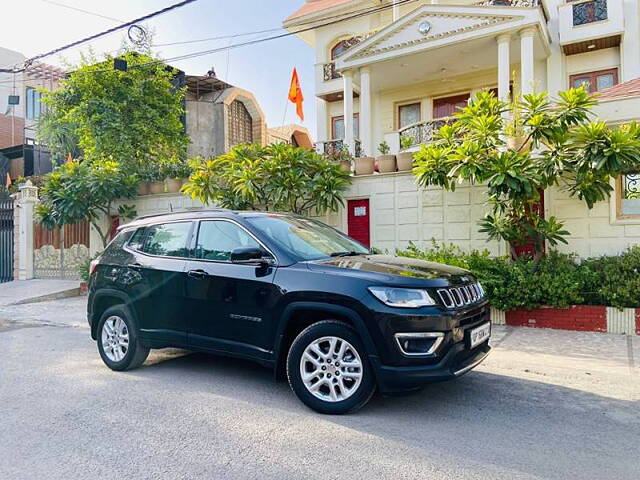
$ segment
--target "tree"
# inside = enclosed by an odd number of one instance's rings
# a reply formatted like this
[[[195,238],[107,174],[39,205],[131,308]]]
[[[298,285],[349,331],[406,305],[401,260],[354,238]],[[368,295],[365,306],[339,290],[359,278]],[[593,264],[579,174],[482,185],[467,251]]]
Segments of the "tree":
[[[550,101],[547,93],[525,95],[521,100],[509,105],[499,100],[490,92],[481,92],[474,96],[467,106],[455,114],[455,121],[439,130],[433,143],[423,146],[415,156],[414,173],[422,186],[436,185],[452,192],[459,183],[486,184],[491,211],[480,223],[480,231],[485,232],[489,239],[508,241],[515,259],[515,247],[530,243],[534,247],[536,261],[543,256],[545,240],[553,247],[560,242],[567,243],[565,236],[570,234],[555,217],[545,219],[539,207],[542,191],[554,185],[585,202],[590,210],[596,202],[607,199],[612,191],[611,180],[627,170],[640,164],[640,129],[636,123],[609,129],[603,122],[589,122],[590,109],[596,104],[595,97],[588,94],[583,87],[562,92],[554,103]]]
[[[127,71],[116,70],[113,66],[114,57],[106,56],[104,61],[99,61],[91,54],[82,56],[81,65],[60,82],[60,88],[54,91],[44,91],[43,101],[47,107],[41,118],[38,131],[40,141],[47,145],[55,160],[66,159],[70,152],[76,158],[91,162],[114,160],[119,162],[134,174],[160,159],[176,157],[185,158],[188,140],[181,119],[184,112],[183,102],[185,89],[174,86],[175,71],[153,56],[130,51],[120,54],[118,58],[127,61]]]
[[[42,200],[36,207],[36,212],[41,223],[50,229],[85,220],[89,221],[100,235],[104,248],[109,240],[110,228],[106,228],[102,218],[111,219],[114,214],[127,218],[136,216],[131,207],[120,205],[118,209],[113,209],[116,199],[130,198],[136,195],[137,180],[134,174],[130,174],[120,163],[110,160],[101,162],[75,162],[66,163],[51,172],[41,190]]]
[[[192,162],[193,172],[188,182],[183,188],[183,192],[207,204],[214,202],[226,208],[291,212],[301,214],[314,210],[320,213],[337,210],[344,203],[341,196],[350,183],[350,174],[335,163],[327,161],[321,156],[310,150],[285,144],[274,144],[264,147],[254,144],[243,144],[235,147],[227,153],[213,159],[205,160],[200,159]]]

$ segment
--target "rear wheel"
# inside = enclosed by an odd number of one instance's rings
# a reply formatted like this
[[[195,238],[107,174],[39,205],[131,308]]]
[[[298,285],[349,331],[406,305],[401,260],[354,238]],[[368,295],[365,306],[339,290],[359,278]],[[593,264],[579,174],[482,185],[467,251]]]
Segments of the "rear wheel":
[[[108,308],[102,315],[98,327],[98,349],[102,359],[107,366],[113,370],[120,371],[138,368],[145,360],[149,353],[149,348],[143,346],[140,342],[137,327],[133,318],[128,309],[122,304]]]
[[[373,373],[358,335],[350,326],[338,321],[326,320],[314,324],[301,332],[291,345],[287,360],[287,374],[291,388],[302,402],[311,408],[321,413],[334,414],[343,414],[357,410],[367,403],[375,390],[375,383]]]

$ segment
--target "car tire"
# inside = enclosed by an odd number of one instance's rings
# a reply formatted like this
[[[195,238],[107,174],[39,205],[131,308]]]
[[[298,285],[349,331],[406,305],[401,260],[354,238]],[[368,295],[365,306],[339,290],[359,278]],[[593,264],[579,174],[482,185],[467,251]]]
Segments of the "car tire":
[[[350,325],[334,320],[325,320],[313,324],[302,331],[294,340],[287,355],[287,375],[290,386],[299,399],[306,405],[317,412],[325,414],[343,414],[356,411],[369,401],[375,390],[375,378],[364,348],[356,331]]]
[[[100,318],[97,333],[97,342],[100,355],[105,364],[114,371],[122,371],[134,369],[142,365],[148,356],[150,349],[142,345],[140,341],[138,329],[133,316],[128,308],[122,304],[107,308]]]

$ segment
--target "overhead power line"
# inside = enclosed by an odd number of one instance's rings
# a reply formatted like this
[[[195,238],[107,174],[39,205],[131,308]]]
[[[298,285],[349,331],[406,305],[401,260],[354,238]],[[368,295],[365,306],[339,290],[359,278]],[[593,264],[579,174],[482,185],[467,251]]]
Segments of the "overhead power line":
[[[123,20],[118,19],[111,17],[95,12],[83,9],[62,3],[57,2],[52,0],[40,0],[43,2],[49,4],[76,11],[80,12],[94,16],[108,20],[119,23],[126,22]]]
[[[90,36],[55,49],[48,52],[37,55],[26,60],[22,69],[8,71],[4,70],[0,70],[0,73],[18,73],[24,71],[29,65],[35,61],[60,52],[67,49],[74,47],[109,34],[115,32],[160,15],[194,2],[198,0],[185,0],[162,9],[143,16],[109,29]]]
[[[413,3],[420,0],[400,0],[393,4],[388,4],[359,10],[352,12],[325,18],[334,18],[334,20],[321,23],[317,21],[301,23],[301,25],[311,25],[307,27],[293,31],[267,37],[264,37],[244,42],[196,52],[189,53],[182,55],[129,66],[129,68],[133,68],[179,61],[222,52],[233,49],[257,44],[291,36],[332,25],[382,11],[390,9],[396,6]],[[104,73],[112,69],[102,69],[76,73],[91,74]],[[135,20],[126,25],[133,23],[139,20]],[[249,32],[242,35],[249,35]]]

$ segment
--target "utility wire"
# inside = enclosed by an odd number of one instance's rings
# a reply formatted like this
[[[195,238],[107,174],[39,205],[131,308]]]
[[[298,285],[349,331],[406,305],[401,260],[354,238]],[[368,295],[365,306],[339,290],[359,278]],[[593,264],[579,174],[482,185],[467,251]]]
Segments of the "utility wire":
[[[132,65],[128,68],[133,68],[184,60],[212,54],[274,40],[295,35],[316,29],[340,23],[345,21],[390,9],[396,6],[412,3],[420,0],[399,0],[394,4],[390,4],[364,9],[356,13],[337,15],[329,18],[337,18],[331,21],[322,23],[312,22],[306,22],[305,24],[314,24],[305,28],[268,37],[264,37],[244,42],[216,48],[202,51],[194,52],[178,56],[165,59],[161,59],[134,65]],[[113,69],[103,69],[84,72],[75,72],[78,74],[93,74],[111,71]],[[128,23],[125,26],[139,21],[139,19]],[[13,73],[12,70],[6,73]],[[189,2],[196,0],[187,0]]]
[[[111,17],[95,12],[83,9],[62,3],[57,2],[52,0],[41,0],[42,2],[53,5],[76,11],[91,15],[108,20],[119,23],[124,23],[125,21]]]
[[[183,1],[143,16],[120,25],[98,33],[55,49],[45,53],[37,55],[26,60],[22,69],[7,71],[0,69],[0,73],[19,73],[25,71],[27,67],[35,61],[40,59],[60,52],[106,35],[144,21],[194,2],[198,0],[183,0]]]

